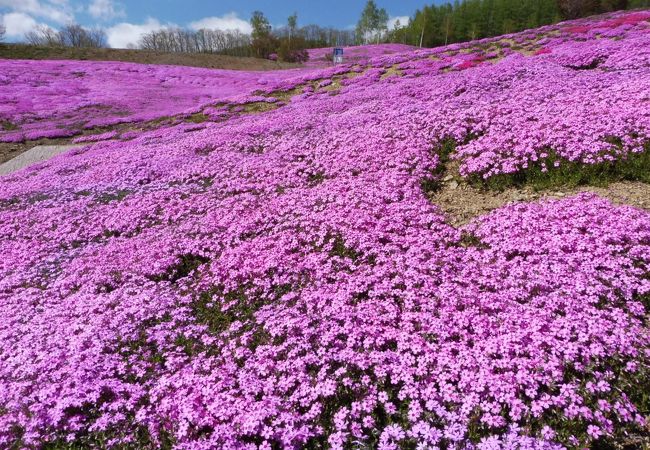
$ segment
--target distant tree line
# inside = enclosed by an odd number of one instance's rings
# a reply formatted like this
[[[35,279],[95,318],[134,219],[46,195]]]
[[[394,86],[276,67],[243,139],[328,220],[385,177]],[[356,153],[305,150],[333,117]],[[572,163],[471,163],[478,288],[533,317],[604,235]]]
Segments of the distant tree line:
[[[564,17],[568,19],[577,18],[599,13],[625,9],[630,8],[637,8],[650,6],[650,1],[646,0],[558,0],[558,6]]]
[[[155,51],[175,53],[208,53],[225,54],[233,56],[253,56],[251,46],[251,36],[236,30],[225,31],[212,29],[202,29],[195,31],[179,28],[165,28],[149,32],[142,36],[137,44],[138,48]]]
[[[293,30],[287,25],[272,30],[272,34],[278,38],[287,38],[298,37],[304,39],[308,48],[317,48],[337,46],[347,46],[354,45],[357,41],[355,30],[345,29],[339,29],[331,27],[323,27],[314,24],[311,24],[300,27],[294,27]]]
[[[406,26],[392,31],[391,40],[400,42],[429,47],[464,41],[515,32],[527,28],[533,28],[559,21],[563,18],[555,0],[463,0],[448,4],[427,6],[417,11]]]
[[[0,24],[0,41],[1,43],[4,39],[5,33],[6,33],[6,29],[4,25]]]
[[[511,33],[530,28],[534,28],[568,19],[573,19],[610,11],[650,6],[650,0],[457,0],[452,3],[426,6],[416,11],[407,24],[402,24],[389,31],[386,40],[427,47],[436,46]]]
[[[609,11],[650,6],[650,0],[457,0],[439,5],[430,5],[416,11],[407,23],[396,23],[392,29],[388,28],[389,17],[385,9],[377,6],[375,0],[368,0],[354,30],[344,30],[310,24],[299,28],[297,13],[288,17],[286,25],[273,29],[264,14],[258,10],[253,13],[250,20],[252,30],[250,34],[234,30],[163,28],[146,34],[133,46],[147,50],[178,53],[211,53],[235,56],[250,56],[294,62],[306,61],[308,48],[343,46],[367,43],[394,42],[426,47],[430,47],[511,33],[554,23],[566,19],[572,19]],[[45,26],[39,26],[25,35],[26,43],[37,46],[58,47],[105,47],[107,43],[106,32],[100,28],[86,28],[76,24],[69,24],[58,30]],[[4,37],[6,29],[0,25],[0,43]]]
[[[38,26],[33,30],[27,33],[25,37],[26,41],[31,45],[49,47],[97,48],[106,47],[107,43],[107,39],[106,32],[100,28],[90,28],[88,29],[76,24],[69,24],[58,30],[45,26]]]
[[[225,31],[208,29],[192,30],[177,28],[166,28],[150,32],[142,36],[137,45],[141,49],[165,52],[202,53],[212,53],[236,56],[250,56],[262,58],[276,57],[282,61],[297,62],[304,61],[307,57],[306,49],[342,45],[352,45],[357,42],[355,30],[343,30],[315,25],[298,26],[298,17],[295,13],[288,17],[286,25],[273,29],[265,15],[259,11],[254,11],[250,20],[252,31],[249,35],[236,30]]]

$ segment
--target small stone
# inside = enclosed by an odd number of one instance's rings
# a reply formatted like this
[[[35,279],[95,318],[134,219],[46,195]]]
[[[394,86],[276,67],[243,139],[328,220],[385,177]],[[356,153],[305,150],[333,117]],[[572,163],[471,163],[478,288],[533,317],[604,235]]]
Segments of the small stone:
[[[443,179],[444,182],[448,182],[452,180],[453,180],[453,176],[450,174],[446,176]]]
[[[458,188],[459,187],[459,183],[456,181],[451,181],[453,182],[449,183],[449,187],[454,190]]]

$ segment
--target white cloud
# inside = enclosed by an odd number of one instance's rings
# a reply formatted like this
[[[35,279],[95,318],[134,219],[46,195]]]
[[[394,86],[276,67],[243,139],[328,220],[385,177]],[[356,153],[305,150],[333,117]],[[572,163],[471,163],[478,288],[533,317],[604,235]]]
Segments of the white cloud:
[[[125,22],[119,23],[106,29],[108,43],[111,48],[126,48],[131,44],[137,44],[141,36],[149,32],[169,27],[176,27],[176,25],[171,23],[161,23],[158,19],[149,17],[143,24],[136,24]],[[238,30],[245,33],[249,33],[253,30],[248,22],[238,17],[236,13],[232,12],[219,17],[208,17],[192,22],[188,25],[190,29],[197,30],[202,28],[226,30]]]
[[[89,14],[96,19],[107,21],[117,18],[121,18],[126,16],[124,8],[120,3],[116,3],[111,0],[92,0],[88,7]]]
[[[249,22],[238,17],[237,13],[232,12],[219,16],[215,16],[203,18],[197,21],[192,22],[188,25],[191,29],[196,30],[204,28],[207,29],[232,30],[238,30],[244,33],[251,33],[252,28]]]
[[[109,46],[113,48],[126,48],[130,44],[137,44],[141,36],[147,33],[169,26],[174,26],[170,24],[164,25],[154,18],[147,18],[143,24],[134,24],[125,22],[119,23],[111,27],[107,28],[107,38]]]
[[[67,0],[46,0],[42,1],[38,0],[0,0],[0,7],[4,8],[8,8],[12,11],[8,14],[17,13],[22,13],[31,16],[39,17],[51,21],[62,24],[74,21],[74,15]]]
[[[393,16],[389,18],[388,24],[388,28],[389,30],[393,30],[394,29],[397,22],[399,21],[400,25],[404,26],[408,25],[410,19],[409,16]]]
[[[18,12],[11,13],[8,13],[0,16],[0,22],[6,29],[7,36],[17,38],[22,38],[28,32],[35,28],[38,24],[34,18],[26,14]]]

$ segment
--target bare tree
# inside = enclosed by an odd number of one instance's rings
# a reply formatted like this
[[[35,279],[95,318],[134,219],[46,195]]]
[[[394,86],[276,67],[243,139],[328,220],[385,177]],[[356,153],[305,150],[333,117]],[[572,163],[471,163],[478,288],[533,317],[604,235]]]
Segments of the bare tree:
[[[64,26],[59,32],[58,31],[60,40],[63,46],[68,47],[84,47],[85,38],[86,34],[85,30],[80,25],[72,24]]]
[[[25,35],[26,42],[32,45],[36,46],[53,47],[63,46],[60,37],[57,31],[49,27],[43,25],[39,25]]]
[[[310,47],[320,46],[324,47],[329,46],[342,46],[353,45],[356,40],[356,35],[354,30],[341,30],[329,27],[325,28],[313,24],[309,24],[296,30],[296,36],[302,37],[304,39],[308,42]],[[279,29],[279,33],[284,33],[283,29]]]
[[[136,46],[141,49],[170,53],[215,53],[236,56],[254,56],[251,46],[253,41],[252,36],[237,30],[200,29],[196,31],[177,28],[163,28],[142,35]],[[301,28],[296,28],[292,33],[292,39],[299,39],[307,41],[309,47],[318,47],[342,45],[352,45],[356,38],[354,30],[342,30],[320,27],[316,25],[308,25]],[[288,37],[289,33],[288,27],[283,27],[272,31],[272,35],[276,37]]]
[[[107,47],[108,45],[108,41],[106,32],[103,28],[96,27],[87,30],[87,35],[89,46],[100,48]]]
[[[224,53],[239,56],[250,56],[251,36],[237,30],[227,31],[208,29],[201,29],[197,31],[193,31],[177,28],[166,28],[147,33],[141,37],[138,44],[138,48],[154,51],[177,53]]]
[[[100,48],[106,46],[106,34],[102,29],[96,28],[87,29],[77,24],[70,24],[65,26],[58,31],[59,37],[61,44],[66,47],[87,48]]]
[[[32,45],[50,47],[98,48],[105,47],[107,43],[107,39],[105,31],[99,28],[86,29],[76,24],[70,24],[65,26],[58,31],[46,26],[39,26],[27,33],[25,37],[27,42]]]

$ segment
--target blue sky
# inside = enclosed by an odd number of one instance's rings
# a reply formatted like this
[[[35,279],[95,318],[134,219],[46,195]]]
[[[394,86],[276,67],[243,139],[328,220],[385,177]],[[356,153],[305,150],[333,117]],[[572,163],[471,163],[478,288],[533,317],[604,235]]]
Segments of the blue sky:
[[[240,29],[245,32],[249,31],[248,20],[252,11],[262,10],[274,26],[283,25],[290,14],[297,11],[299,24],[315,23],[319,25],[346,28],[354,26],[365,4],[364,0],[158,0],[0,0],[0,21],[6,28],[8,41],[20,41],[25,33],[37,26],[44,25],[55,28],[71,21],[87,26],[102,25],[107,31],[109,44],[114,47],[125,47],[130,43],[135,43],[141,34],[169,25],[196,28]],[[441,0],[376,0],[378,5],[385,8],[393,21],[398,18],[404,22],[418,7]]]

